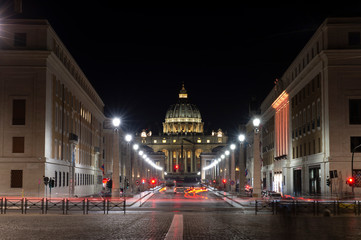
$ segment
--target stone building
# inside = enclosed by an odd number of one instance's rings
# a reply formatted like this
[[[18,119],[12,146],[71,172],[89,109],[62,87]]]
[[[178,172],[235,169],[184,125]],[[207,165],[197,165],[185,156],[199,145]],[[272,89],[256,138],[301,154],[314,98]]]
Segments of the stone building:
[[[173,176],[195,176],[200,175],[202,166],[207,166],[212,159],[206,158],[201,159],[202,153],[210,153],[219,146],[225,146],[228,139],[220,128],[218,131],[213,131],[209,134],[204,132],[204,124],[201,117],[200,111],[196,105],[190,103],[187,92],[183,84],[178,96],[178,102],[170,106],[165,115],[165,120],[163,123],[163,133],[157,136],[153,135],[150,131],[146,132],[144,129],[138,136],[136,141],[151,148],[155,152],[163,152],[165,156],[164,169],[167,174],[165,177],[171,178]],[[198,176],[203,178],[206,176]],[[207,164],[205,161],[209,161]]]
[[[361,18],[328,18],[321,25],[281,77],[275,81],[275,86],[265,99],[261,106],[262,128],[262,155],[263,163],[262,172],[263,188],[293,195],[333,195],[342,196],[353,189],[345,184],[347,177],[352,176],[351,168],[352,152],[361,142],[361,61],[360,57],[361,37]],[[354,160],[354,169],[361,169],[361,162],[360,149],[356,149]],[[360,193],[360,189],[356,186],[355,193]],[[328,178],[331,182],[330,186],[326,185]]]
[[[101,191],[102,174],[100,169],[101,163],[99,156],[103,149],[102,138],[104,116],[103,112],[104,104],[72,56],[46,20],[1,19],[0,28],[0,111],[0,195],[45,196],[49,191],[44,184],[44,176],[55,180],[51,195],[60,197],[77,195],[81,196],[90,195]]]

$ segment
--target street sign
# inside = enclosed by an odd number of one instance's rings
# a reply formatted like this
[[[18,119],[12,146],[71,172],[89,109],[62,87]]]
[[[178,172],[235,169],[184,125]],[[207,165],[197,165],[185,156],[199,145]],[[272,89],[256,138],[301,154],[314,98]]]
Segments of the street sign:
[[[137,185],[141,184],[140,183],[137,179],[136,184]]]
[[[234,179],[233,181],[232,179],[230,182],[230,185],[234,185],[235,183]]]

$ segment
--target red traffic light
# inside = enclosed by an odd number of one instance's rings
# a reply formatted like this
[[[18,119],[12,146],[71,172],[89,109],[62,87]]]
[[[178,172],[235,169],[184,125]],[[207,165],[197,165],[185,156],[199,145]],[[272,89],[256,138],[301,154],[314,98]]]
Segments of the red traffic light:
[[[145,184],[146,180],[144,179],[142,179],[142,184]]]
[[[151,179],[151,184],[155,184],[156,182],[156,180],[155,179]]]
[[[225,184],[227,181],[228,180],[224,179],[221,181]]]
[[[107,178],[103,178],[102,183],[105,184],[110,180]]]
[[[175,165],[175,167],[174,167],[176,170],[179,169],[179,165]]]
[[[353,177],[349,177],[346,182],[349,186],[353,186],[355,183],[355,179]]]

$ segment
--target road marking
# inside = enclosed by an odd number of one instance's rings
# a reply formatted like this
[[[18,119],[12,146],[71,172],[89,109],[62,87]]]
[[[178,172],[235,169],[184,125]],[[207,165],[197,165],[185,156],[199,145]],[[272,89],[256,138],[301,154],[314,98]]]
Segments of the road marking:
[[[181,214],[175,214],[173,218],[172,223],[165,237],[165,240],[173,239],[174,240],[178,240],[176,239],[182,240],[183,238],[183,215]]]

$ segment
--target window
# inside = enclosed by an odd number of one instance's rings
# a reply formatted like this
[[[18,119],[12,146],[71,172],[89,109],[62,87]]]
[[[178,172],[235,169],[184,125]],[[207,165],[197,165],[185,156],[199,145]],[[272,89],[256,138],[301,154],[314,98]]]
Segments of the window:
[[[348,35],[348,44],[352,46],[353,45],[360,45],[360,32],[349,32]]]
[[[24,153],[24,137],[13,137],[13,147],[12,152],[15,153]]]
[[[63,185],[65,188],[65,172],[63,172]]]
[[[23,170],[11,170],[11,188],[22,188],[23,176]]]
[[[361,99],[349,99],[349,124],[361,124]]]
[[[62,172],[59,172],[59,187],[63,186],[62,185]]]
[[[67,171],[66,176],[66,186],[68,186],[69,182],[69,173]]]
[[[352,152],[353,151],[355,147],[359,146],[361,143],[361,137],[357,136],[353,136],[352,138],[351,136],[350,143],[350,152]],[[356,150],[355,148],[355,152],[361,152],[361,148],[357,148]]]
[[[17,47],[25,47],[26,45],[26,33],[14,33],[14,46]]]
[[[13,110],[12,121],[12,125],[25,125],[25,121],[26,105],[26,100],[24,99],[14,99],[13,102]]]
[[[58,181],[57,171],[55,171],[55,176],[54,183],[54,187],[57,187],[57,179]]]

